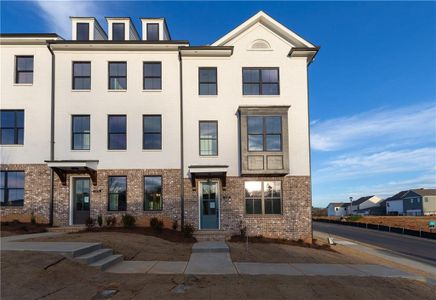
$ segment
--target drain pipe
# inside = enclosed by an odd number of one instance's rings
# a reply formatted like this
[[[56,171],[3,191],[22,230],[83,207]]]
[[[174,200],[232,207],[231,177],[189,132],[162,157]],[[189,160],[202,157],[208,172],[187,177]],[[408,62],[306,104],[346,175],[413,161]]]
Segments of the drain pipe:
[[[182,59],[181,50],[179,46],[179,69],[180,75],[179,73],[180,85],[180,153],[181,157],[180,161],[181,163],[180,186],[180,197],[181,219],[181,229],[183,229],[185,220],[184,213],[184,142],[183,135],[184,137],[183,122],[183,78]]]
[[[50,133],[50,160],[53,161],[54,159],[54,129],[55,107],[55,55],[53,51],[50,46],[50,43],[47,43],[47,47],[51,55],[51,111],[50,126],[51,124]],[[50,198],[49,221],[49,225],[53,227],[54,211],[54,173],[53,169],[50,169]]]

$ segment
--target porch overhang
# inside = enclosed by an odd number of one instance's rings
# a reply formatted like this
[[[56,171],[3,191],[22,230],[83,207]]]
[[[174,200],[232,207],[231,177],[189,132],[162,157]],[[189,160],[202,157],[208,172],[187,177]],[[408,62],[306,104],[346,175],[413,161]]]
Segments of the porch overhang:
[[[226,165],[190,165],[192,166],[188,166],[189,170],[192,188],[195,189],[196,187],[196,179],[204,179],[219,178],[221,181],[221,183],[224,190],[226,187],[226,177],[228,166]]]
[[[94,186],[97,184],[97,170],[98,160],[51,160],[53,161],[46,160],[47,166],[53,170],[59,177],[61,181],[62,185],[66,185],[67,174],[81,174],[81,173],[89,175],[91,179]]]

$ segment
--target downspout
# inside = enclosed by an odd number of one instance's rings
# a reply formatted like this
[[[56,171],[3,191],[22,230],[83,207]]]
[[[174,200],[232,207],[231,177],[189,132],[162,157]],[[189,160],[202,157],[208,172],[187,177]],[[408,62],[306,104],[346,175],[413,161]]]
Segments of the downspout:
[[[50,132],[50,160],[53,161],[54,159],[54,129],[55,107],[55,55],[51,48],[49,43],[47,43],[47,47],[51,55],[51,108],[50,127],[51,125]],[[53,227],[54,211],[54,173],[53,169],[50,169],[50,198],[49,221],[49,225]]]
[[[180,95],[180,156],[181,154],[180,160],[181,164],[180,183],[180,197],[181,219],[180,218],[181,225],[181,229],[183,229],[184,225],[184,169],[184,141],[183,137],[184,132],[183,127],[183,78],[182,61],[182,57],[181,52],[179,47],[179,63]]]

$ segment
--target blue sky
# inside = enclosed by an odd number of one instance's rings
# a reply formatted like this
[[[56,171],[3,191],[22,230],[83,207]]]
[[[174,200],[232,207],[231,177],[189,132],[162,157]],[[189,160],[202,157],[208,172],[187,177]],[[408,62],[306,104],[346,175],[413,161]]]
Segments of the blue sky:
[[[436,2],[166,2],[116,1],[81,2],[53,1],[48,2],[18,1],[9,2],[1,1],[1,32],[56,32],[70,39],[70,25],[69,16],[96,16],[105,29],[104,16],[131,16],[139,29],[139,17],[166,17],[173,39],[188,39],[193,46],[211,43],[260,10],[264,10],[274,18],[310,41],[321,46],[321,50],[310,68],[310,92],[313,192],[314,206],[325,206],[331,201],[346,201],[349,196],[356,197],[373,194],[385,197],[404,189],[423,187],[436,187]]]

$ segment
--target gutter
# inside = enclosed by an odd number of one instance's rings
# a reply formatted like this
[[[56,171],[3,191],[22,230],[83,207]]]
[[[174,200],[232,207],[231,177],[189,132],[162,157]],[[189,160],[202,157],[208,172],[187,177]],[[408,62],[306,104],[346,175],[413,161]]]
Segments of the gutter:
[[[181,229],[183,229],[184,225],[185,218],[184,217],[184,145],[183,132],[184,134],[183,125],[183,79],[182,58],[181,51],[179,49],[179,69],[180,75],[179,73],[180,83],[180,126],[180,156],[181,154],[180,160],[181,164],[180,183],[180,196],[181,222]]]
[[[51,71],[51,106],[50,129],[50,160],[53,161],[54,159],[54,138],[55,140],[54,131],[55,107],[55,55],[51,48],[49,43],[47,43],[47,47],[52,57],[51,62],[52,66]],[[49,221],[49,225],[53,227],[54,211],[54,173],[53,169],[50,169],[50,198]]]

